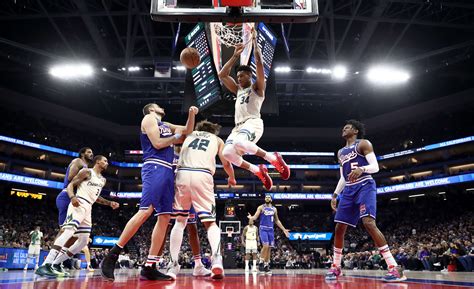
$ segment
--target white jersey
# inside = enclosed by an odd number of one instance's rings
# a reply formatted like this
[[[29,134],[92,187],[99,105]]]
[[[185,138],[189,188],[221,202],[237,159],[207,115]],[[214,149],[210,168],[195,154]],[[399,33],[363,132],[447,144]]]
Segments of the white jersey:
[[[81,182],[77,189],[76,197],[87,202],[92,205],[96,201],[100,194],[102,189],[106,183],[106,179],[102,176],[98,176],[93,169],[89,169],[91,174],[89,179]]]
[[[243,88],[239,86],[237,93],[237,98],[235,104],[235,125],[239,124],[249,119],[254,118],[261,118],[260,112],[264,99],[264,97],[259,96],[256,92],[251,86],[247,88]]]
[[[246,238],[246,241],[251,241],[256,240],[257,232],[257,228],[254,224],[254,226],[247,226],[247,230],[245,238]]]
[[[35,231],[31,231],[30,234],[31,240],[30,245],[41,245],[41,240],[43,237],[43,233],[40,231],[33,230]]]
[[[202,169],[210,171],[213,176],[216,169],[216,162],[215,158],[218,153],[218,137],[211,133],[203,131],[194,131],[189,135],[187,136],[182,146],[178,163],[178,168]]]

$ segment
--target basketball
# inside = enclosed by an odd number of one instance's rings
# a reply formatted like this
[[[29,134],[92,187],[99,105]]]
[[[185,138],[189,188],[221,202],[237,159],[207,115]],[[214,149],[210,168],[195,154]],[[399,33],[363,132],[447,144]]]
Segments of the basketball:
[[[190,47],[183,49],[180,55],[180,60],[183,65],[188,69],[190,69],[194,68],[199,65],[200,61],[200,56],[197,50],[197,49]]]

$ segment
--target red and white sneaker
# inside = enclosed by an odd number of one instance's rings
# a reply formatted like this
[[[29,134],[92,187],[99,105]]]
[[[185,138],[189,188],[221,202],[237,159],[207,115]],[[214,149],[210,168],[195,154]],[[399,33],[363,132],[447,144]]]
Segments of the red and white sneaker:
[[[383,281],[386,282],[402,282],[406,280],[407,280],[407,278],[404,274],[403,269],[402,270],[401,266],[393,266],[388,269],[388,273],[383,277]]]
[[[338,277],[342,275],[342,273],[341,268],[333,264],[329,270],[326,274],[325,276],[325,280],[330,281],[338,280],[337,279]]]
[[[273,182],[271,178],[268,173],[268,170],[266,166],[262,164],[260,164],[259,166],[258,164],[259,170],[260,171],[254,174],[260,179],[264,186],[266,190],[271,190],[272,186],[273,186]]]
[[[284,160],[280,153],[276,152],[272,153],[275,155],[276,159],[276,161],[272,162],[271,163],[280,174],[282,179],[284,180],[288,180],[290,176],[290,169],[289,167]]]

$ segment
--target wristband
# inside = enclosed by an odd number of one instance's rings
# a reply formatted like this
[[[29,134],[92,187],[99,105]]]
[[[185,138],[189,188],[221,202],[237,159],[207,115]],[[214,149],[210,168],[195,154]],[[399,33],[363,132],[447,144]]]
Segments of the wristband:
[[[180,137],[181,139],[182,134],[175,134],[174,137],[177,141]]]

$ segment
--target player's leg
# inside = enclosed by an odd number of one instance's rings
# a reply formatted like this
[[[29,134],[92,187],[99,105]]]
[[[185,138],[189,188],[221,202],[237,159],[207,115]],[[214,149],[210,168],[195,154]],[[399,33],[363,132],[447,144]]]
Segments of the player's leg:
[[[152,232],[151,243],[147,260],[140,273],[143,278],[150,280],[172,280],[171,277],[160,272],[156,268],[158,261],[158,253],[163,244],[166,239],[166,235],[164,234],[167,230],[168,225],[171,217],[174,198],[174,172],[168,168],[160,166],[155,166],[156,173],[151,188],[153,193],[153,205],[158,216],[157,221]],[[170,247],[172,242],[170,241]]]
[[[255,249],[252,254],[252,272],[257,272],[257,250]]]
[[[268,240],[269,244],[265,255],[265,268],[264,270],[266,274],[272,274],[271,269],[270,271],[270,266],[271,248],[273,248],[275,246],[274,239],[274,230],[272,229],[273,230],[268,230]]]
[[[211,271],[206,268],[205,267],[201,260],[201,252],[200,243],[197,225],[197,215],[193,207],[191,205],[190,213],[187,222],[187,227],[188,235],[190,242],[191,249],[193,254],[194,262],[193,276],[207,276],[211,275]]]
[[[224,271],[220,249],[221,235],[221,231],[216,222],[216,206],[214,194],[214,184],[212,175],[207,173],[201,172],[198,178],[194,177],[191,189],[191,194],[192,204],[206,230],[209,243],[211,248],[212,264],[211,269],[212,273],[211,278],[216,279],[222,279],[224,276]]]
[[[114,271],[118,257],[125,246],[136,233],[139,229],[154,212],[153,199],[155,193],[153,190],[153,186],[156,174],[155,165],[147,164],[142,167],[141,177],[142,175],[142,197],[141,197],[139,210],[127,223],[120,236],[118,241],[105,257],[102,263],[101,270],[101,275],[108,280],[114,280]]]
[[[359,218],[359,209],[354,199],[353,192],[352,188],[346,188],[340,198],[336,213],[334,220],[336,223],[334,236],[333,259],[333,263],[330,268],[326,275],[326,280],[335,280],[342,275],[341,266],[343,249],[344,239],[348,224],[349,225],[356,228]]]
[[[157,265],[157,269],[159,267],[158,264],[162,262],[164,249],[165,249],[166,241],[167,240],[165,240],[159,250],[157,256],[158,261]],[[166,235],[167,236],[169,236],[172,228],[173,228],[174,224],[175,217],[171,216],[171,218],[167,228]]]
[[[359,206],[359,216],[362,220],[364,227],[373,240],[387,264],[388,268],[388,274],[384,277],[384,281],[389,282],[399,282],[408,279],[404,275],[401,267],[397,263],[391,252],[386,240],[383,234],[378,228],[376,224],[376,187],[375,182],[371,180],[363,183],[359,185],[357,199],[357,203]]]
[[[90,251],[87,245],[82,249],[83,254],[84,253],[87,265],[87,266],[86,270],[90,272],[94,272],[95,271],[91,266],[91,256]]]
[[[28,265],[31,258],[32,257],[34,256],[30,255],[30,252],[32,245],[29,245],[28,253],[25,266],[24,269],[25,271],[28,270]]]
[[[250,250],[246,248],[245,251],[246,249],[245,260],[245,272],[249,272],[250,271],[249,266],[250,257],[251,253],[250,255]]]

